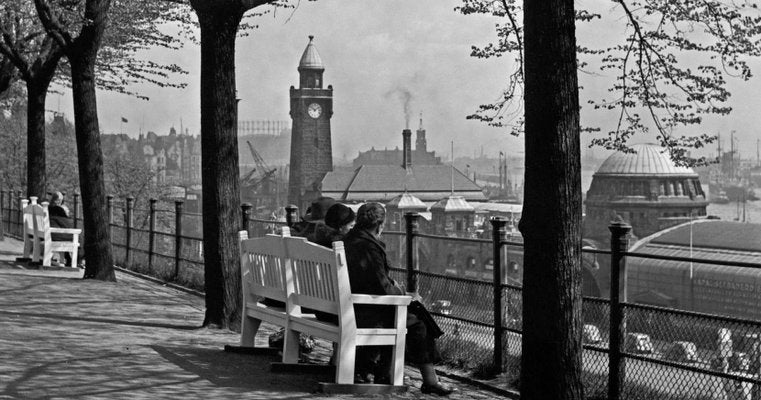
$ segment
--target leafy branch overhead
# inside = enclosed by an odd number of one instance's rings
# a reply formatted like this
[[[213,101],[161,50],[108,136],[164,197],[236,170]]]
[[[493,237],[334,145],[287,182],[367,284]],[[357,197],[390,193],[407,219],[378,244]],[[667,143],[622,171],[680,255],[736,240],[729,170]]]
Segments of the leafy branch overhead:
[[[577,48],[578,66],[586,85],[605,79],[608,94],[584,93],[591,108],[610,115],[611,125],[586,127],[590,131],[605,130],[607,135],[592,140],[592,145],[623,151],[632,151],[626,144],[634,134],[655,130],[658,140],[670,153],[672,159],[683,165],[698,165],[710,162],[704,158],[689,158],[688,149],[703,147],[716,139],[707,133],[682,136],[676,134],[679,128],[699,125],[707,115],[725,116],[732,111],[728,103],[731,94],[727,88],[728,78],[747,80],[753,76],[748,60],[761,54],[761,15],[755,3],[748,1],[695,0],[679,1],[645,0],[615,0],[612,6],[599,10],[576,10],[579,44]],[[464,0],[457,10],[464,14],[483,14],[497,17],[496,41],[483,47],[472,46],[472,56],[482,58],[500,57],[509,53],[515,57],[513,70],[508,76],[506,87],[495,101],[480,106],[476,112],[468,117],[498,127],[512,126],[513,135],[522,132],[523,69],[522,48],[522,7],[514,0]],[[598,67],[596,72],[590,66]]]
[[[185,88],[185,83],[176,83],[176,75],[187,73],[178,64],[157,62],[145,57],[140,51],[157,48],[174,49],[181,48],[183,43],[171,30],[171,24],[177,21],[179,15],[189,14],[190,10],[180,5],[167,2],[147,0],[113,0],[108,16],[108,23],[96,64],[96,81],[100,89],[109,90],[145,98],[131,88],[138,83],[150,83],[162,87]],[[45,52],[57,51],[71,43],[83,25],[91,22],[84,19],[85,0],[57,1],[40,1],[39,17],[32,2],[13,0],[0,0],[0,31],[3,35],[0,51],[14,61],[22,75],[34,66],[35,59],[47,60]],[[55,82],[66,86],[70,85],[70,67],[65,57],[59,64]],[[45,18],[53,29],[46,31],[39,19]]]

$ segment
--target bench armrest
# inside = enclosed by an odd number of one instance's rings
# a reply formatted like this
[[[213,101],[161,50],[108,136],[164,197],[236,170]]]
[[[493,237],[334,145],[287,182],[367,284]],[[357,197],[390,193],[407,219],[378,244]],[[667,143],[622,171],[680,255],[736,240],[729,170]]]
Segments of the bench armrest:
[[[80,235],[82,230],[78,228],[74,229],[75,228],[55,228],[51,227],[50,229],[49,227],[49,232],[54,233],[75,234]]]
[[[412,300],[412,296],[402,295],[378,295],[356,294],[352,294],[351,297],[354,304],[364,304],[387,305],[401,305],[408,306]]]

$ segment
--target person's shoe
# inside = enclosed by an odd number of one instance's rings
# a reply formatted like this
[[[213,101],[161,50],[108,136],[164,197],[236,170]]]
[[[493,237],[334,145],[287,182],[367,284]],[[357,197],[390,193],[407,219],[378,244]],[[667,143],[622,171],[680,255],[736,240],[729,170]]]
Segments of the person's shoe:
[[[373,378],[372,374],[361,372],[355,374],[354,383],[357,384],[369,384],[373,383]]]
[[[440,383],[433,384],[435,385],[422,384],[421,389],[422,394],[433,394],[441,396],[447,396],[458,390],[454,387],[449,387],[445,386]]]

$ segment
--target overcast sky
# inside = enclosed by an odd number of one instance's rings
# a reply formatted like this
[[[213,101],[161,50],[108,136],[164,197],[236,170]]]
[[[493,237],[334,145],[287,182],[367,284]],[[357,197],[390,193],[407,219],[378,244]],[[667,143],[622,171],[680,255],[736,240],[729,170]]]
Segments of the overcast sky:
[[[298,84],[297,65],[310,35],[314,35],[316,47],[326,67],[324,80],[334,88],[334,112],[332,123],[334,157],[352,159],[359,150],[400,146],[405,117],[399,91],[412,93],[413,129],[418,127],[418,114],[422,112],[430,148],[446,158],[449,154],[450,140],[455,142],[455,157],[480,153],[482,146],[486,155],[495,156],[500,151],[516,154],[522,153],[523,139],[508,136],[507,132],[465,118],[480,104],[496,99],[511,68],[511,58],[485,60],[469,57],[471,44],[483,45],[493,40],[495,19],[481,16],[464,16],[453,11],[461,0],[385,0],[381,1],[323,0],[308,2],[302,0],[297,10],[266,16],[258,20],[259,28],[237,41],[237,90],[241,99],[239,120],[289,120],[289,86]],[[184,49],[177,51],[148,51],[144,57],[177,63],[190,73],[176,78],[189,84],[182,90],[143,86],[135,89],[150,97],[149,101],[107,92],[99,92],[98,103],[101,130],[106,133],[124,132],[136,137],[140,129],[166,135],[172,126],[179,128],[180,122],[194,134],[200,134],[200,48],[189,43]],[[743,154],[754,157],[758,135],[758,78],[747,82],[732,82],[734,112],[729,118],[709,120],[698,130],[712,133],[736,131]],[[619,32],[614,28],[621,20],[579,29],[579,40],[604,36],[616,38]],[[59,109],[71,118],[71,94],[48,96],[48,110]],[[610,130],[611,118],[582,109],[582,119]],[[587,82],[581,76],[585,90],[600,90],[606,82]],[[127,118],[129,122],[121,125],[121,117]],[[600,29],[610,32],[600,36]]]

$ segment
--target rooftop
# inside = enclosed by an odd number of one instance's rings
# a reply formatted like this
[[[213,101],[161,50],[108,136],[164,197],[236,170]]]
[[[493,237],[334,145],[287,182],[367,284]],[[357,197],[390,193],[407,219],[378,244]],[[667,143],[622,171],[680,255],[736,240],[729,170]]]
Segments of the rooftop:
[[[686,223],[654,235],[643,239],[655,244],[662,244],[684,246],[689,247],[691,236],[692,248],[701,248],[757,252],[761,253],[761,224],[756,224],[716,220],[701,220],[691,223]]]
[[[324,69],[323,63],[313,43],[314,36],[309,35],[309,42],[301,58],[299,65],[299,69]]]
[[[417,197],[423,201],[437,201],[450,194],[462,195],[468,200],[485,200],[486,198],[479,186],[458,170],[445,165],[414,165],[406,170],[399,165],[363,165],[353,170],[342,169],[330,172],[325,176],[322,182],[322,193],[326,196],[330,196],[342,201],[387,201],[406,192]]]
[[[655,144],[638,144],[630,146],[636,153],[631,153],[617,152],[606,159],[594,175],[639,175],[648,176],[671,175],[693,175],[697,178],[697,174],[690,168],[677,166],[670,158],[668,152],[660,146]]]

